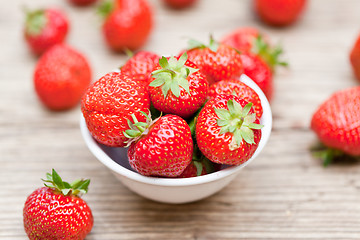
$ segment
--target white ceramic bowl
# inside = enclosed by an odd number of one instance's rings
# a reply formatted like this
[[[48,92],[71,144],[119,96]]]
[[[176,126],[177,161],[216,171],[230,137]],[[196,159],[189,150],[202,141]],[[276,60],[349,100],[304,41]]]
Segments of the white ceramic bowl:
[[[112,172],[127,188],[144,197],[155,201],[167,203],[184,203],[196,201],[207,197],[219,191],[232,181],[240,171],[244,167],[254,160],[262,150],[268,141],[271,132],[272,124],[272,115],[269,103],[265,96],[258,86],[246,75],[242,75],[240,80],[255,90],[258,94],[261,100],[263,109],[263,114],[260,121],[264,126],[262,129],[262,136],[258,147],[255,153],[248,161],[241,165],[237,166],[231,166],[216,172],[202,176],[187,178],[163,178],[143,176],[132,170],[128,162],[127,155],[127,149],[110,147],[104,146],[93,139],[87,128],[84,118],[81,115],[80,126],[82,135],[88,147],[98,160],[111,170]]]

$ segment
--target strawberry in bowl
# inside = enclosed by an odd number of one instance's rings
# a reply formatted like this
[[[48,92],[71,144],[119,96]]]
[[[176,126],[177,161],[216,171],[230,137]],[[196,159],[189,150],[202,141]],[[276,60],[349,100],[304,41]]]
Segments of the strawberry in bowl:
[[[240,171],[244,167],[257,157],[264,147],[271,133],[272,117],[270,106],[265,96],[258,86],[245,75],[241,75],[240,81],[254,90],[260,100],[263,111],[261,117],[257,118],[252,106],[248,113],[250,117],[246,121],[246,125],[250,125],[255,132],[254,143],[244,143],[240,140],[239,145],[251,145],[251,151],[239,161],[232,165],[227,162],[223,164],[217,162],[210,156],[205,157],[202,152],[207,143],[203,143],[201,148],[197,145],[201,139],[194,138],[195,134],[191,133],[193,127],[189,127],[186,121],[178,115],[173,113],[164,113],[157,119],[152,119],[148,116],[149,110],[143,111],[132,111],[136,116],[120,114],[119,117],[125,119],[127,128],[123,133],[127,140],[128,147],[116,147],[97,141],[87,123],[87,115],[81,116],[80,123],[82,135],[89,149],[99,161],[109,168],[114,175],[127,187],[141,196],[155,201],[167,203],[183,203],[196,201],[207,197],[219,191],[233,180]],[[200,107],[187,121],[189,122],[197,119],[197,114],[202,111]],[[103,132],[112,131],[112,129],[103,128]],[[260,130],[257,124],[264,125]],[[246,104],[241,108],[248,108]],[[206,165],[202,164],[206,158]],[[238,98],[231,95],[225,95],[231,97]],[[249,123],[254,120],[253,125]]]

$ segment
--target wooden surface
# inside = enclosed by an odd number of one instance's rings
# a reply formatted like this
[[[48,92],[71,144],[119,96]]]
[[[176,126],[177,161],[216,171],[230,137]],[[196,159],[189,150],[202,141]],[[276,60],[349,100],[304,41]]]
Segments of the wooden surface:
[[[194,8],[184,11],[167,10],[158,0],[151,0],[155,15],[155,25],[152,35],[144,49],[151,50],[161,54],[175,54],[186,45],[186,37],[192,37],[205,42],[211,32],[217,39],[238,26],[256,26],[269,35],[274,42],[282,42],[290,66],[288,70],[279,70],[275,79],[275,97],[272,103],[274,122],[272,135],[265,149],[257,159],[243,170],[233,182],[220,192],[200,202],[180,205],[169,205],[149,201],[129,191],[90,153],[82,139],[79,128],[80,106],[70,111],[57,113],[46,110],[39,102],[33,90],[32,75],[36,60],[29,52],[23,41],[22,34],[23,17],[21,7],[26,5],[30,8],[56,6],[64,9],[70,18],[72,26],[67,42],[87,55],[94,71],[94,80],[125,62],[126,56],[111,53],[106,47],[100,32],[100,21],[94,13],[94,8],[74,8],[65,1],[45,0],[14,0],[0,2],[0,165],[0,239],[26,239],[22,221],[22,210],[26,197],[35,189],[42,186],[41,178],[54,167],[68,182],[80,177],[91,178],[90,192],[84,197],[92,209],[96,221],[88,240],[127,239],[360,239],[360,163],[341,163],[324,169],[319,160],[312,157],[308,149],[316,140],[314,133],[308,129],[311,116],[319,104],[337,90],[356,85],[348,60],[348,53],[360,29],[360,0],[311,0],[303,17],[296,25],[281,29],[268,27],[260,23],[251,10],[251,1],[229,0],[202,0]]]

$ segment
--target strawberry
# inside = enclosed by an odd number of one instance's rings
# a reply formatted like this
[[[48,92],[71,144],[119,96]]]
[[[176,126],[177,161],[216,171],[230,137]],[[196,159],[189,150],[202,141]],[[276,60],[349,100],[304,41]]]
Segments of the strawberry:
[[[82,101],[81,110],[86,122],[88,128],[92,136],[100,143],[108,146],[117,147],[125,147],[127,139],[124,135],[123,132],[128,129],[127,120],[130,119],[132,114],[133,114],[141,120],[145,120],[146,118],[139,111],[149,112],[150,100],[145,86],[135,82],[128,76],[118,72],[110,72],[102,77],[91,85],[83,96]]]
[[[163,0],[164,3],[169,7],[175,9],[181,9],[188,8],[194,5],[197,1],[198,0]]]
[[[76,50],[64,44],[57,44],[41,56],[36,66],[34,73],[34,84],[37,95],[45,106],[52,110],[63,110],[71,108],[78,104],[83,94],[91,81],[91,69],[87,60],[83,55]]]
[[[196,139],[199,148],[206,158],[216,163],[231,165],[239,165],[251,158],[258,146],[261,136],[261,131],[262,125],[259,124],[259,120],[254,112],[252,108],[252,104],[233,95],[220,94],[215,97],[210,99],[201,110],[196,123]]]
[[[131,77],[135,80],[143,83],[146,85],[148,85],[152,70],[153,70],[158,63],[159,62],[160,56],[152,52],[148,51],[141,51],[134,54],[136,55],[131,56],[129,60],[120,68],[122,73],[127,75]]]
[[[304,10],[306,4],[306,0],[254,0],[254,7],[255,11],[261,19],[261,20],[270,25],[280,26],[284,26],[292,24],[298,19]]]
[[[150,99],[155,108],[162,112],[175,114],[185,118],[189,117],[197,111],[202,105],[205,102],[208,91],[208,83],[204,74],[198,70],[196,65],[187,59],[187,54],[185,53],[180,57],[175,57],[167,58],[163,57],[159,60],[159,64],[154,68],[148,89],[150,94]]]
[[[190,48],[187,52],[189,60],[195,63],[206,76],[210,86],[213,83],[224,79],[237,78],[243,73],[243,68],[240,56],[240,54],[230,46],[216,42],[211,36],[209,47],[197,41],[193,40],[189,41]]]
[[[153,24],[153,15],[150,6],[146,0],[114,0],[110,1],[105,1],[103,5],[100,8],[99,12],[105,17],[105,21],[102,27],[103,32],[106,42],[111,49],[115,51],[136,50],[143,46],[146,42],[151,32]]]
[[[226,44],[236,49],[242,53],[245,52],[249,52],[253,48],[255,39],[261,35],[262,35],[258,29],[253,27],[242,27],[234,30],[229,33],[222,38],[221,43]]]
[[[179,178],[184,178],[195,177],[200,176],[208,174],[207,173],[206,167],[204,163],[197,161],[191,161],[191,162],[185,170],[180,174]]]
[[[29,47],[35,55],[40,55],[53,46],[60,43],[63,43],[68,33],[69,26],[69,22],[65,14],[61,10],[55,9],[40,9],[33,11],[28,11],[26,14],[26,20],[24,30],[24,36],[27,43]]]
[[[238,79],[230,79],[228,80],[224,80],[217,82],[210,86],[209,91],[209,95],[208,93],[209,98],[212,98],[220,94],[226,94],[230,95],[232,94],[240,98],[245,100],[245,101],[253,103],[253,108],[255,112],[257,117],[260,118],[263,112],[261,101],[257,93],[251,88],[242,82]]]
[[[253,80],[260,88],[264,93],[268,100],[271,101],[273,96],[273,84],[274,86],[273,79],[273,72],[267,63],[258,55],[254,54],[250,52],[246,52],[246,53],[241,54],[241,57],[244,69],[244,74],[245,74]]]
[[[350,61],[354,74],[358,81],[360,81],[360,35],[359,35],[350,53]]]
[[[360,87],[353,87],[351,88],[336,92],[320,105],[313,115],[311,121],[311,129],[318,135],[319,140],[328,148],[321,152],[318,152],[324,160],[324,165],[329,164],[334,158],[345,154],[353,156],[360,156]]]
[[[125,131],[124,135],[129,138],[128,146],[129,144],[128,156],[129,162],[132,168],[141,174],[147,176],[178,177],[188,166],[192,160],[193,144],[190,129],[186,122],[180,116],[168,114],[164,116],[160,117],[153,121],[147,115],[147,123],[142,122],[138,122],[136,116],[133,117],[134,123],[129,122],[130,130]]]
[[[93,216],[91,210],[86,202],[80,198],[80,194],[86,193],[88,190],[88,186],[91,180],[78,180],[70,184],[63,181],[53,168],[52,175],[48,173],[45,182],[45,187],[39,188],[37,189],[29,195],[25,203],[23,211],[23,219],[25,231],[27,234],[30,240],[47,239],[58,239],[75,240],[84,239],[91,230],[93,225]]]
[[[77,6],[87,6],[95,3],[98,0],[67,0],[71,3]]]

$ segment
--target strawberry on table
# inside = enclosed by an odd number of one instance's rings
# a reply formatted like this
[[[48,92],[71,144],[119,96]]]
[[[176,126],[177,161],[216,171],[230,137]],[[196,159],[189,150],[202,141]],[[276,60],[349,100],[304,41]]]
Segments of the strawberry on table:
[[[104,2],[101,6],[99,11],[105,18],[102,28],[103,34],[107,44],[112,50],[117,51],[134,50],[138,49],[144,45],[148,39],[153,26],[153,15],[149,3],[145,0],[110,0]]]
[[[88,191],[89,179],[83,180],[77,180],[70,184],[62,181],[62,180],[55,170],[52,170],[52,174],[47,173],[47,179],[45,180],[45,187],[39,188],[29,195],[25,203],[23,211],[23,219],[25,231],[27,234],[30,240],[47,239],[55,239],[80,240],[84,239],[91,230],[93,226],[93,216],[90,208],[88,205],[80,196]]]
[[[328,165],[334,158],[344,155],[344,154],[352,156],[359,157],[360,155],[360,87],[354,87],[336,92],[320,105],[313,115],[311,121],[311,128],[317,135],[320,141],[326,147],[323,151],[317,152],[324,160],[324,165]]]
[[[218,95],[223,94],[234,95],[248,102],[249,102],[253,103],[253,108],[256,113],[256,115],[259,119],[262,115],[263,111],[261,101],[258,95],[254,90],[238,79],[230,79],[228,80],[224,80],[217,82],[210,86],[209,91],[209,95],[208,93],[209,98],[212,98]]]
[[[359,35],[356,40],[351,50],[350,55],[350,62],[354,73],[356,78],[360,83],[360,35]]]
[[[160,56],[152,52],[148,51],[139,51],[134,55],[130,57],[124,65],[120,68],[122,73],[127,75],[131,77],[135,80],[143,83],[146,85],[148,85],[149,80],[151,76],[152,71],[158,63],[160,58]]]
[[[196,123],[196,139],[199,148],[206,158],[216,163],[232,165],[239,165],[251,158],[257,148],[261,138],[261,131],[262,125],[259,124],[259,120],[254,112],[252,108],[252,104],[233,95],[220,94],[215,97],[210,99],[201,110]]]
[[[185,118],[189,117],[199,109],[205,101],[208,93],[208,83],[204,74],[198,70],[196,65],[187,59],[187,54],[185,53],[180,57],[172,57],[168,58],[162,57],[152,73],[152,77],[149,84],[149,92],[151,101],[155,108],[162,112],[175,114]]]
[[[181,9],[188,8],[194,5],[197,1],[198,0],[163,0],[164,3],[168,6],[174,9]]]
[[[150,101],[147,90],[145,86],[134,81],[128,76],[119,72],[110,72],[102,77],[91,85],[85,93],[82,99],[81,110],[86,122],[87,127],[92,136],[100,143],[108,146],[117,147],[125,147],[127,139],[124,135],[123,132],[128,129],[127,119],[131,119],[132,113],[141,121],[145,121],[146,119],[144,115],[140,113],[140,111],[147,112],[149,111]]]
[[[62,10],[49,8],[47,9],[40,9],[32,11],[28,11],[26,14],[26,19],[24,31],[24,36],[27,43],[30,48],[36,55],[40,55],[53,46],[60,43],[63,43],[68,33],[69,26],[69,22],[65,14]]]
[[[87,6],[95,3],[98,0],[67,0],[71,3],[77,6]]]
[[[169,114],[158,118],[152,122],[151,118],[144,113],[147,118],[147,122],[139,122],[135,116],[133,116],[133,122],[128,121],[130,128],[129,130],[125,131],[124,135],[129,138],[128,145],[130,145],[128,153],[129,162],[132,168],[141,174],[147,176],[178,177],[188,166],[192,159],[193,147],[193,143],[189,126],[180,116]]]
[[[306,0],[254,0],[254,7],[255,11],[261,19],[261,20],[270,25],[279,26],[284,26],[293,24],[300,16],[304,10],[306,4]]]
[[[85,92],[91,81],[91,69],[87,60],[83,55],[76,50],[64,44],[59,44],[54,46],[41,56],[37,63],[34,73],[34,78],[33,76],[35,90],[42,103],[51,110],[65,110],[76,106],[79,102],[84,92]]]
[[[190,40],[189,43],[190,47],[187,51],[188,57],[189,60],[195,63],[206,76],[210,86],[215,82],[225,79],[235,78],[239,78],[243,72],[243,68],[239,52],[227,45],[216,42],[211,36],[209,47],[195,40]]]

